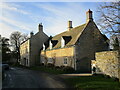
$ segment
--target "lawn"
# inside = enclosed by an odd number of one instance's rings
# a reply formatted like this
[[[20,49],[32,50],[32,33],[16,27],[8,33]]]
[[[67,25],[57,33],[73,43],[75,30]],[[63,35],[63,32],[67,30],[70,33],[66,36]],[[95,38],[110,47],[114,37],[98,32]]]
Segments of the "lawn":
[[[83,89],[87,89],[102,90],[120,90],[120,82],[116,81],[113,81],[115,80],[111,78],[107,78],[102,75],[98,75],[94,76],[87,76],[75,77],[71,77],[66,79],[66,82],[73,86],[75,88],[85,90]]]

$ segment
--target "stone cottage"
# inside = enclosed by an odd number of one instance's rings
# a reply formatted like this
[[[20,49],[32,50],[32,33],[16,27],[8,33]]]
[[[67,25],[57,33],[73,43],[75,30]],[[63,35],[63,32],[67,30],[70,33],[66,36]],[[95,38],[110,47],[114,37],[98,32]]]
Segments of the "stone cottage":
[[[30,34],[30,38],[23,42],[20,46],[20,53],[21,59],[20,60],[20,64],[26,66],[33,66],[39,64],[40,62],[39,57],[40,59],[40,54],[39,54],[41,50],[43,43],[47,41],[45,40],[48,40],[48,36],[43,32],[43,26],[44,25],[40,24],[38,26],[38,32],[34,35],[32,31]]]
[[[97,52],[109,50],[109,46],[108,41],[109,41],[107,37],[101,33],[94,21],[93,22],[92,11],[90,10],[86,12],[86,18],[87,16],[86,23],[84,24],[73,28],[72,25],[72,21],[69,21],[68,24],[68,29],[66,31],[59,34],[53,37],[49,42],[44,43],[43,46],[43,50],[41,52],[41,63],[46,64],[50,63],[55,65],[56,66],[68,66],[72,67],[76,70],[80,72],[91,72],[91,60],[95,60],[95,52]],[[47,44],[48,43],[48,46]]]

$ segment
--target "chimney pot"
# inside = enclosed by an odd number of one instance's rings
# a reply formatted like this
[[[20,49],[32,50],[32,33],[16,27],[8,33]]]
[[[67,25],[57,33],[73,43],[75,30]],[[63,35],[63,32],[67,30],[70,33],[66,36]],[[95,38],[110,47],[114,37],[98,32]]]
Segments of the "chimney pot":
[[[72,21],[68,21],[68,32],[72,27],[73,29],[72,25]]]
[[[31,37],[35,34],[33,32],[30,32],[30,37]]]
[[[38,26],[38,32],[43,31],[43,26],[41,22]]]
[[[92,11],[89,9],[86,13],[86,19],[87,23],[88,21],[92,21],[93,19],[92,15]]]

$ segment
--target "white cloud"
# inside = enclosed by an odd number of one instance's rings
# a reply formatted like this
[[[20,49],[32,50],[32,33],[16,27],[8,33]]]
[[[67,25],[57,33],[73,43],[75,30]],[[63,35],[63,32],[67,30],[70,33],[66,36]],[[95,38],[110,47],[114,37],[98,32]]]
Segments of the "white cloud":
[[[6,37],[9,38],[10,34],[15,31],[18,31],[13,28],[3,23],[0,23],[0,35],[1,33],[2,37]]]
[[[9,18],[4,17],[0,17],[0,21],[1,20],[16,27],[22,30],[31,31],[33,30],[29,27],[29,26],[22,22],[18,22],[13,20]]]
[[[119,2],[119,0],[90,0],[92,1],[88,0],[4,0],[4,2]]]
[[[85,11],[80,10],[81,8],[85,8],[84,7],[79,5],[80,4],[72,3],[64,3],[66,4],[62,6],[58,6],[54,4],[42,3],[43,4],[39,3],[35,3],[35,4],[33,3],[34,7],[35,5],[38,11],[38,7],[40,11],[42,9],[45,12],[47,12],[47,15],[45,15],[41,14],[41,11],[40,14],[33,13],[29,13],[25,11],[27,10],[27,8],[28,7],[24,6],[22,7],[26,8],[23,12],[22,8],[21,10],[22,5],[21,7],[19,4],[9,3],[11,4],[7,3],[8,4],[4,3],[5,4],[0,4],[0,8],[1,7],[5,10],[6,10],[5,14],[8,14],[6,15],[1,17],[0,20],[4,21],[6,23],[2,23],[5,25],[3,25],[5,29],[9,31],[9,27],[11,31],[13,27],[13,32],[15,27],[16,29],[17,27],[17,29],[22,31],[23,32],[37,31],[37,25],[35,26],[36,21],[38,23],[43,22],[44,29],[45,27],[44,32],[46,32],[46,34],[51,35],[52,35],[52,36],[60,33],[66,30],[67,30],[67,22],[68,20],[72,20],[73,22],[73,27],[77,26],[81,24],[85,23],[86,15],[85,16]],[[15,19],[16,17],[12,11],[18,12],[24,15],[24,13],[25,15],[26,13],[29,18],[30,20],[31,18],[31,22],[25,22],[21,20],[17,20]],[[19,18],[24,19],[26,19],[27,20],[28,18],[19,17]],[[33,6],[30,3],[31,7]],[[10,12],[6,12],[9,11],[11,11],[11,14]],[[15,16],[15,18],[12,17]],[[6,24],[6,29],[5,27]],[[11,17],[13,18],[10,18]]]
[[[32,26],[29,21],[29,23],[27,22],[23,22],[22,19],[24,20],[26,18],[22,18],[21,15],[15,16],[16,15],[13,15],[17,13],[15,12],[23,14],[22,15],[22,16],[27,14],[28,18],[30,14],[31,13],[26,12],[24,9],[24,12],[21,8],[21,7],[24,8],[18,4],[10,3],[0,3],[0,8],[1,12],[0,19],[0,27],[1,25],[0,29],[0,33],[2,36],[9,37],[9,34],[10,36],[11,32],[18,31],[29,34],[29,32],[36,30],[36,27]],[[18,17],[19,16],[21,17]]]
[[[2,8],[2,10],[9,10],[13,11],[24,14],[29,14],[29,13],[23,10],[17,8],[20,6],[16,5],[12,4],[13,5],[5,3],[0,3],[0,8]]]
[[[66,30],[67,30],[67,22],[68,20],[72,20],[73,22],[73,27],[77,26],[81,24],[85,23],[86,17],[85,12],[81,11],[80,8],[84,8],[78,4],[71,3],[67,3],[66,5],[62,7],[61,5],[61,7],[50,4],[36,4],[35,6],[39,7],[41,10],[41,8],[45,10],[51,14],[50,16],[44,16],[44,20],[47,22],[50,22],[49,27],[48,25],[45,29],[47,33],[48,34],[55,35],[60,33]]]

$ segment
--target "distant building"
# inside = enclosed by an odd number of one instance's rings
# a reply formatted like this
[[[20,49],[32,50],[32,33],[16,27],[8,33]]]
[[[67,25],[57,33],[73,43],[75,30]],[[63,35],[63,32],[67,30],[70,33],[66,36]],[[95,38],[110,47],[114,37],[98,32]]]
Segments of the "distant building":
[[[72,25],[72,21],[69,21],[68,23],[68,27],[67,31],[61,33],[55,36],[50,40],[49,40],[43,44],[43,50],[41,52],[41,63],[46,64],[50,63],[55,65],[56,66],[68,66],[72,67],[76,70],[80,72],[91,72],[91,60],[95,60],[95,52],[105,51],[109,50],[109,41],[107,37],[100,32],[100,31],[93,20],[92,13],[92,11],[90,10],[86,12],[87,20],[86,18],[86,23],[84,24],[73,28]]]
[[[20,60],[20,64],[26,66],[32,66],[36,65],[40,63],[40,54],[39,54],[41,50],[43,44],[47,39],[48,41],[48,37],[43,31],[43,26],[44,25],[40,24],[38,26],[38,32],[34,35],[32,31],[30,34],[30,38],[23,42],[20,46],[20,53],[21,59]]]

